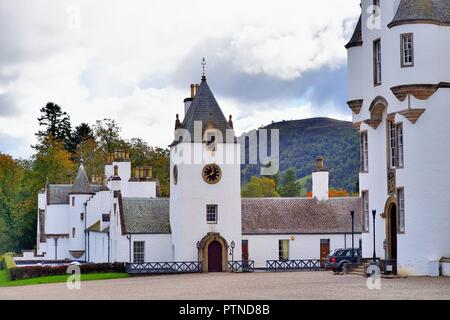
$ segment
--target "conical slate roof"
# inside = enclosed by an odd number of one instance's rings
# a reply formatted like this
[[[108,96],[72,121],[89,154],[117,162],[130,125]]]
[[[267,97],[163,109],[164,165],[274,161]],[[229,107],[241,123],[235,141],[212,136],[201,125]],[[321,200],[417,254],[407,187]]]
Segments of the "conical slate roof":
[[[362,37],[362,30],[361,23],[362,18],[360,14],[360,16],[356,26],[353,34],[350,40],[345,46],[346,49],[348,49],[353,47],[360,46],[363,44]]]
[[[191,141],[194,141],[194,125],[196,121],[201,121],[202,125],[202,136],[206,128],[213,128],[221,131],[224,141],[226,137],[226,130],[228,129],[232,130],[228,123],[207,82],[205,77],[203,77],[198,90],[180,127],[188,130],[191,136]],[[173,145],[179,141],[174,141]]]
[[[71,193],[79,194],[92,193],[92,191],[90,185],[89,180],[85,171],[84,165],[82,160],[78,169],[76,177],[72,187]]]
[[[425,23],[431,23],[439,25],[450,25],[450,0],[401,0],[395,16],[392,22],[387,27],[392,27],[403,24],[424,22]]]

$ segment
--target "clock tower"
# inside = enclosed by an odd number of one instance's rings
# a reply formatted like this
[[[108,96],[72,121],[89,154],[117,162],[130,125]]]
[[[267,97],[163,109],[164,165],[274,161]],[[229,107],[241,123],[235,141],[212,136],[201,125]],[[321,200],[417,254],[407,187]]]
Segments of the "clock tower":
[[[204,73],[200,85],[191,85],[191,97],[185,100],[185,114],[182,122],[177,118],[175,124],[175,138],[170,147],[170,221],[173,245],[172,250],[174,261],[195,261],[200,260],[203,272],[222,271],[228,271],[228,261],[241,259],[241,207],[240,184],[240,146],[234,134],[231,118],[227,121],[207,83]]]

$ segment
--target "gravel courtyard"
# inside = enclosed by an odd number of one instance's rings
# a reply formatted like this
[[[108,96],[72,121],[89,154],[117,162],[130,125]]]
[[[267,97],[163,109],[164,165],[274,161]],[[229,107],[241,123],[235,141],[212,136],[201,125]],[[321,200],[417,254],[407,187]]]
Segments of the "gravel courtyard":
[[[0,299],[450,299],[450,277],[431,278],[427,277],[413,277],[401,279],[381,279],[381,290],[369,290],[366,286],[366,278],[349,275],[345,276],[335,275],[329,272],[298,272],[262,273],[241,274],[219,273],[145,276],[108,280],[82,282],[80,290],[67,290],[65,283],[36,285],[19,287],[6,287],[0,288]]]

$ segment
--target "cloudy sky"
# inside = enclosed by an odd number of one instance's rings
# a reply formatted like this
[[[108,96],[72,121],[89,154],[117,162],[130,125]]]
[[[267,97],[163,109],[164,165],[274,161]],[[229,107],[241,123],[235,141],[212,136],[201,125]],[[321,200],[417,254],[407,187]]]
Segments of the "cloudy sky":
[[[173,137],[173,127],[176,113],[183,114],[183,99],[189,95],[189,84],[200,82],[202,56],[207,60],[206,70],[208,82],[225,114],[232,114],[238,133],[275,121],[324,116],[350,120],[351,114],[346,105],[346,52],[344,46],[351,35],[359,12],[359,0],[244,0],[160,0],[110,0],[106,1],[50,0],[0,0],[0,152],[6,152],[18,157],[28,157],[32,152],[30,146],[35,140],[39,110],[48,101],[55,102],[68,112],[74,126],[84,121],[93,124],[97,119],[114,118],[120,123],[124,138],[141,137],[152,145],[167,146]]]

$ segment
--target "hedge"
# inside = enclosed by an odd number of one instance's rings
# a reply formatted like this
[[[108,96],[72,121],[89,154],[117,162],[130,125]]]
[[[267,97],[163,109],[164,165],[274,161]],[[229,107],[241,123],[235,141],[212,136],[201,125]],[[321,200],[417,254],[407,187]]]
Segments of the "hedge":
[[[14,261],[13,257],[13,253],[6,253],[2,256],[1,257],[1,262],[2,268],[6,269],[9,279],[11,279],[11,270],[13,270],[17,268],[16,264]]]
[[[57,275],[66,275],[68,266],[64,265],[62,266],[33,266],[19,267],[13,268],[9,270],[9,274],[10,280],[17,280],[38,277]],[[101,263],[97,264],[91,263],[79,265],[81,274],[94,273],[102,273],[121,272],[125,272],[125,267],[123,263]]]

